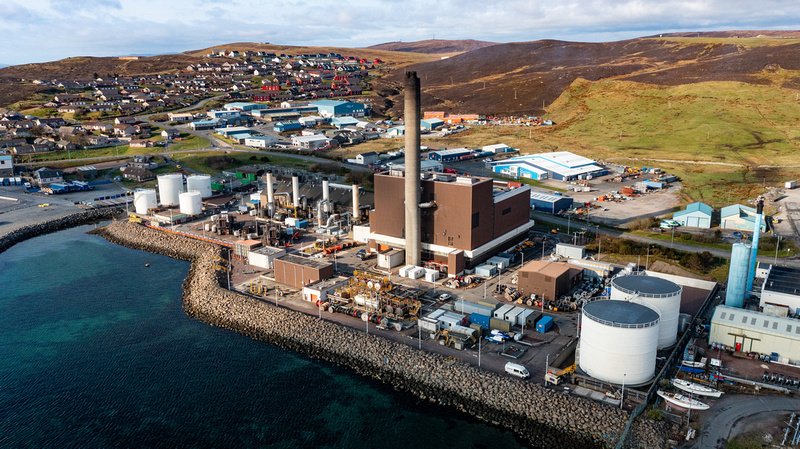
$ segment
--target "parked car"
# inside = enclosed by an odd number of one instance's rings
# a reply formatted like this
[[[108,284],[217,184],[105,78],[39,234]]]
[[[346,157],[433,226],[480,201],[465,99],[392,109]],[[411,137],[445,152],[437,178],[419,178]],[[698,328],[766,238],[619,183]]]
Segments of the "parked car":
[[[744,239],[744,235],[742,232],[738,231],[734,231],[733,233],[733,237],[735,238]]]

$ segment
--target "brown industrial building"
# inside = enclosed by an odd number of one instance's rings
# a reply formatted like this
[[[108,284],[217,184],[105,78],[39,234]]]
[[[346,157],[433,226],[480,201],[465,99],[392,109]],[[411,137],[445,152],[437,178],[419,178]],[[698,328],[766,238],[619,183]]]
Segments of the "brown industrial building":
[[[548,300],[553,300],[565,294],[582,283],[583,277],[583,269],[562,262],[531,261],[519,270],[517,288],[524,297],[533,294]]]
[[[290,285],[297,288],[301,288],[307,285],[330,277],[334,275],[334,265],[328,262],[312,259],[294,255],[286,255],[282,257],[274,260],[274,274],[276,282],[283,284]]]
[[[497,185],[491,178],[462,176],[440,173],[421,173],[421,194],[420,198],[422,259],[440,262],[448,265],[448,274],[456,275],[468,267],[475,266],[501,249],[525,238],[534,221],[529,220],[530,206],[530,188],[526,186],[515,188]],[[397,169],[375,175],[375,208],[370,213],[370,244],[380,249],[386,247],[405,248],[405,218],[404,171]]]

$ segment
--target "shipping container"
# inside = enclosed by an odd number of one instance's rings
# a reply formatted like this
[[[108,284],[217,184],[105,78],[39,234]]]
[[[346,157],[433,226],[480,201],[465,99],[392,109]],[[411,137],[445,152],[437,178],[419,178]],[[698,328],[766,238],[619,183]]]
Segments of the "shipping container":
[[[491,318],[489,328],[499,330],[505,332],[510,332],[511,328],[511,323],[499,319]]]
[[[553,319],[549,316],[543,316],[536,324],[536,331],[540,333],[545,333],[551,329],[553,324]]]
[[[788,189],[792,189],[796,188],[796,181],[792,180],[793,181],[789,181],[785,182],[785,188]]]
[[[520,326],[524,325],[531,328],[532,324],[529,324],[529,318],[539,312],[537,312],[531,309],[525,309],[522,313],[517,316],[517,320],[515,324]]]
[[[493,317],[497,319],[503,320],[506,313],[515,307],[515,306],[508,304],[502,306],[494,311]]]
[[[454,305],[453,310],[457,312],[468,314],[477,313],[482,315],[491,316],[494,310],[494,309],[489,307],[463,300],[457,300]]]
[[[470,313],[470,322],[474,324],[474,325],[478,325],[484,328],[489,328],[490,326],[491,316],[485,315],[478,313]]]
[[[507,321],[512,324],[516,324],[517,320],[517,318],[525,309],[521,307],[515,307],[505,313],[504,318],[503,316],[504,321]]]

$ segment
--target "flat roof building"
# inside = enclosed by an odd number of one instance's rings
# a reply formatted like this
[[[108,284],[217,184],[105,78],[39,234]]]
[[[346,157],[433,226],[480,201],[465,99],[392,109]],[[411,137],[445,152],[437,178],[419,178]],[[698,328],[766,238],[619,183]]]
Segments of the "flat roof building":
[[[528,263],[518,271],[518,291],[524,296],[529,296],[533,294],[548,300],[553,300],[567,293],[581,283],[583,279],[583,269],[561,262],[533,261]]]
[[[530,198],[530,207],[537,211],[547,212],[552,214],[556,214],[564,210],[570,209],[573,204],[573,198],[564,196],[549,194],[541,192],[531,191]]]
[[[495,187],[492,178],[470,177],[439,173],[421,173],[421,232],[422,258],[447,264],[451,276],[463,270],[464,262],[471,267],[486,259],[500,248],[517,239],[522,239],[533,224],[529,217],[529,186],[510,189]],[[405,221],[404,170],[394,168],[390,171],[375,175],[375,208],[370,214],[370,240],[378,245],[405,249]],[[459,264],[454,257],[463,257],[460,263],[461,269],[454,270]]]
[[[768,270],[762,288],[759,306],[764,307],[768,305],[787,307],[792,315],[796,315],[800,306],[800,269],[790,267],[786,267],[771,265]]]
[[[607,174],[607,170],[603,167],[598,166],[595,161],[566,151],[560,152],[544,153],[522,156],[489,163],[492,171],[508,176],[535,179],[552,179],[566,181],[601,176]]]
[[[274,259],[274,275],[276,282],[292,286],[300,289],[306,285],[334,276],[334,268],[332,263],[320,260],[307,258],[290,254],[279,258]]]

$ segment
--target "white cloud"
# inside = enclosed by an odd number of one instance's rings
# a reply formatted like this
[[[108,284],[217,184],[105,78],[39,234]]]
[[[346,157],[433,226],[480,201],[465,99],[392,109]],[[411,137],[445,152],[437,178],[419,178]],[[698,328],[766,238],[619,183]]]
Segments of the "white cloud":
[[[136,53],[161,53],[196,49],[238,41],[268,41],[275,44],[362,47],[390,41],[416,41],[436,37],[442,39],[473,39],[500,42],[515,42],[551,39],[586,41],[616,40],[676,31],[763,29],[797,29],[800,17],[800,2],[781,0],[748,1],[742,0],[568,0],[560,2],[537,0],[445,0],[438,2],[414,0],[352,0],[345,2],[310,0],[303,2],[239,0],[46,0],[4,0],[0,6],[0,25],[6,32],[4,45],[0,49],[0,63],[36,62],[78,55],[116,55]]]

